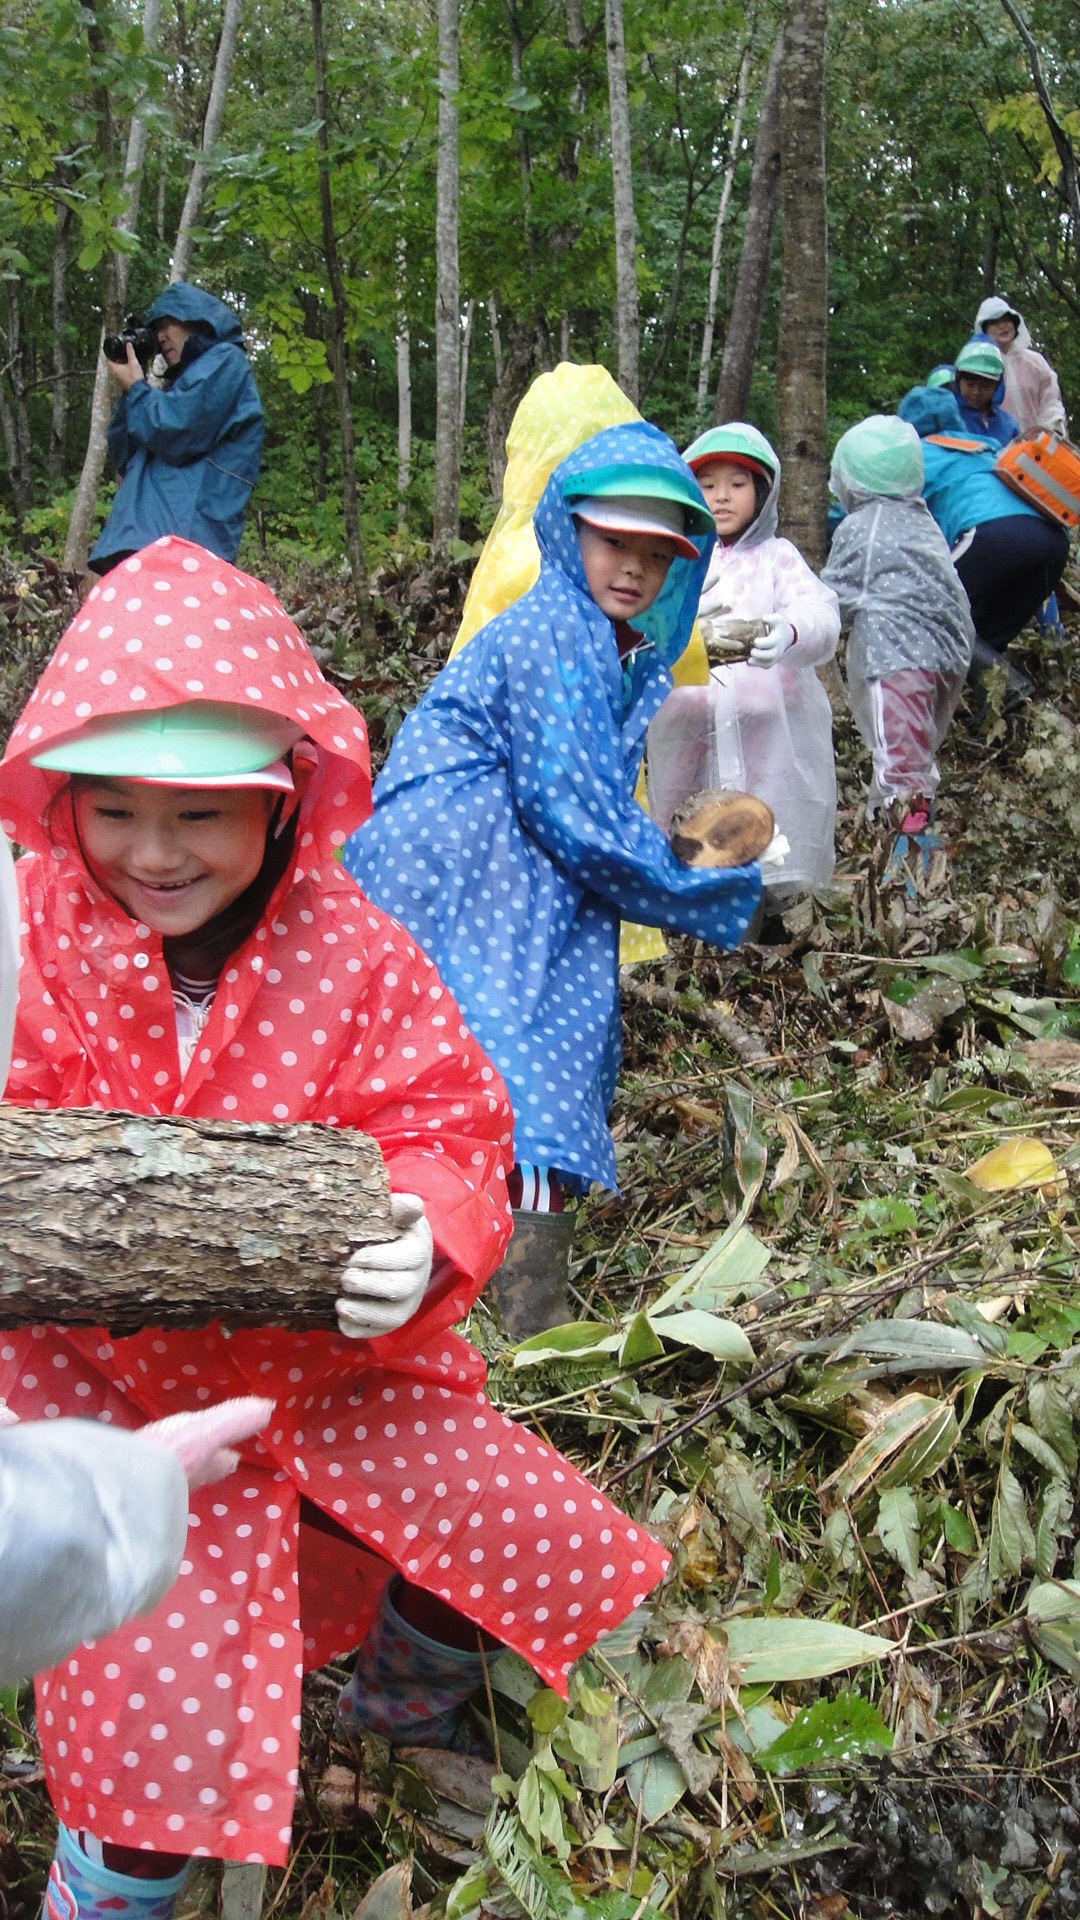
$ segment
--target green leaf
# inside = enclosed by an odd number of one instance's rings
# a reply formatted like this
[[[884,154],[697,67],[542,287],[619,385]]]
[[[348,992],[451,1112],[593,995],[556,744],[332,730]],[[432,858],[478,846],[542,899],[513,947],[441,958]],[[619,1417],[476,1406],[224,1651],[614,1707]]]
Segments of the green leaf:
[[[1042,1438],[1049,1443],[1064,1463],[1070,1478],[1075,1474],[1078,1463],[1078,1449],[1070,1406],[1059,1384],[1051,1377],[1040,1375],[1032,1379],[1028,1392],[1028,1411],[1032,1425]]]
[[[744,1223],[734,1223],[705,1251],[688,1271],[681,1275],[650,1309],[652,1316],[663,1314],[684,1299],[691,1299],[696,1306],[711,1311],[759,1291],[756,1282],[771,1257],[770,1251]]]
[[[959,1432],[953,1408],[946,1402],[916,1392],[901,1395],[878,1422],[859,1440],[844,1463],[822,1485],[822,1491],[832,1492],[839,1500],[850,1500],[876,1480],[884,1484],[915,1484],[930,1471],[935,1471],[957,1442]]]
[[[620,1365],[627,1368],[636,1366],[662,1355],[664,1351],[663,1345],[652,1325],[648,1315],[643,1309],[634,1318],[624,1336],[619,1353]]]
[[[1035,1554],[1035,1538],[1028,1518],[1023,1488],[1004,1460],[999,1473],[997,1493],[992,1512],[990,1536],[990,1576],[992,1581],[1010,1576],[1019,1577],[1024,1564],[1033,1562]]]
[[[543,1837],[541,1822],[542,1810],[541,1781],[539,1771],[533,1761],[526,1770],[518,1787],[517,1800],[518,1816],[525,1831],[538,1847],[542,1847]]]
[[[601,1354],[617,1354],[624,1338],[621,1331],[612,1332],[610,1322],[575,1322],[530,1337],[514,1350],[513,1365],[515,1369],[540,1364],[551,1359],[589,1358]]]
[[[977,1540],[974,1530],[965,1512],[947,1501],[942,1501],[940,1511],[941,1521],[947,1542],[954,1551],[967,1555],[973,1554],[976,1550]]]
[[[526,1710],[529,1720],[535,1731],[543,1735],[552,1733],[565,1720],[567,1711],[566,1704],[552,1688],[541,1688],[527,1701]]]
[[[742,1683],[785,1682],[816,1678],[885,1657],[895,1649],[894,1641],[827,1621],[813,1621],[796,1618],[766,1618],[742,1616],[723,1622],[730,1658],[742,1668]]]
[[[753,1350],[745,1334],[736,1324],[695,1308],[687,1308],[682,1311],[657,1318],[653,1312],[648,1315],[647,1322],[655,1335],[678,1344],[695,1348],[723,1361],[753,1361]],[[629,1364],[624,1351],[623,1364]]]
[[[915,1577],[919,1564],[919,1533],[917,1505],[911,1489],[905,1485],[882,1490],[874,1531],[886,1549],[909,1577]]]
[[[834,1700],[820,1700],[800,1712],[785,1732],[754,1757],[767,1772],[783,1775],[800,1768],[817,1766],[830,1761],[850,1762],[865,1754],[892,1752],[893,1734],[877,1709],[859,1696],[845,1690],[838,1693]]]
[[[980,1365],[986,1358],[983,1347],[964,1331],[930,1321],[893,1319],[867,1322],[836,1342],[814,1343],[814,1349],[821,1345],[831,1350],[833,1361],[837,1362],[853,1354],[861,1354],[886,1363],[888,1372],[954,1370]]]
[[[1024,1423],[1014,1422],[1012,1429],[1012,1438],[1057,1480],[1068,1484],[1070,1477],[1069,1470],[1052,1445]]]
[[[994,1322],[987,1320],[976,1305],[955,1295],[946,1303],[950,1319],[974,1338],[987,1354],[995,1358],[1003,1357],[1007,1351],[1008,1341],[1008,1330]]]
[[[627,1769],[625,1777],[628,1794],[635,1809],[641,1808],[643,1824],[650,1827],[672,1810],[689,1790],[685,1773],[668,1751],[663,1750],[635,1763]]]
[[[1069,1487],[1054,1479],[1046,1488],[1040,1503],[1036,1530],[1035,1571],[1046,1580],[1053,1574],[1058,1555],[1058,1538],[1069,1533],[1073,1508],[1072,1496]]]

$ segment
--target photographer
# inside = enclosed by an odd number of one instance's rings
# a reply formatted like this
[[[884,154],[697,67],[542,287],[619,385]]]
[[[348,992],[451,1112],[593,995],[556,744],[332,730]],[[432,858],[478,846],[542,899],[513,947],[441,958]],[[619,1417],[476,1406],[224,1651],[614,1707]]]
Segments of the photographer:
[[[109,449],[121,479],[109,518],[90,556],[90,567],[100,575],[165,533],[185,537],[232,561],[238,550],[248,498],[257,477],[264,432],[262,406],[248,362],[238,321],[226,304],[198,288],[177,281],[152,303],[146,317],[148,340],[126,340],[126,358],[108,361],[109,374],[123,390],[108,428]],[[148,360],[156,348],[167,365],[162,388],[149,384],[136,345]]]

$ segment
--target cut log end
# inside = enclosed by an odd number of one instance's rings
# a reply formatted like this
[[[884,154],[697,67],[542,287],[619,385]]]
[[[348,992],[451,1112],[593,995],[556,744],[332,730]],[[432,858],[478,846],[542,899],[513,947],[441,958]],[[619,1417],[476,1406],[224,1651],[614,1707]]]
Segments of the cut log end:
[[[730,868],[747,864],[759,858],[768,846],[776,831],[774,816],[766,804],[754,795],[731,791],[710,791],[691,796],[676,812],[672,819],[670,836],[673,853],[685,864],[700,868]]]

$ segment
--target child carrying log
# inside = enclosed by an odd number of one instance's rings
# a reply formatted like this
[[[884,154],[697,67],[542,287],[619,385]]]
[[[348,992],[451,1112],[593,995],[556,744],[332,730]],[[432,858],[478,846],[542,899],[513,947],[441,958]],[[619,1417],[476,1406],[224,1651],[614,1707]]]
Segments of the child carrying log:
[[[549,1448],[490,1408],[481,1358],[452,1330],[497,1264],[509,1230],[505,1176],[512,1124],[503,1085],[412,937],[367,902],[333,857],[370,803],[364,722],[323,678],[301,635],[267,588],[200,548],[168,537],[123,562],[89,597],[34,691],[0,765],[0,818],[30,853],[20,862],[24,958],[9,1099],[18,1103],[364,1128],[382,1146],[401,1237],[354,1254],[341,1279],[340,1334],[259,1329],[146,1332],[125,1338],[47,1326],[0,1336],[0,1394],[21,1417],[75,1413],[126,1428],[227,1395],[274,1397],[278,1410],[232,1480],[195,1496],[188,1552],[176,1585],[152,1616],[79,1653],[38,1682],[39,1721],[47,1778],[62,1823],[50,1897],[54,1918],[168,1920],[191,1853],[280,1864],[287,1856],[297,1771],[301,1671],[365,1637],[343,1711],[351,1721],[403,1738],[449,1742],[461,1704],[483,1678],[477,1631],[515,1648],[558,1689],[573,1660],[644,1597],[663,1571],[665,1554]]]
[[[564,1193],[616,1185],[615,1156],[606,1120],[620,1057],[617,959],[619,916],[686,931],[726,949],[742,939],[761,890],[759,865],[708,871],[684,866],[633,797],[647,726],[671,685],[670,667],[687,645],[713,540],[711,519],[696,483],[666,436],[642,422],[606,428],[570,453],[551,473],[533,520],[542,563],[537,584],[478,632],[448,665],[401,728],[376,788],[374,816],[346,846],[345,863],[375,900],[399,917],[438,966],[510,1087],[514,1110],[514,1208],[561,1207]]]

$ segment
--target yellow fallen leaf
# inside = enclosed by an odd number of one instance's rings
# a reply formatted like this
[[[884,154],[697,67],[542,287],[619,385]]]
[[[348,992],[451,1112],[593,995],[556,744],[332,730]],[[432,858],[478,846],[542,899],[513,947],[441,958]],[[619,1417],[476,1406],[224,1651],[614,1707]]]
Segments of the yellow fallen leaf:
[[[1005,1191],[1021,1187],[1055,1182],[1061,1176],[1049,1148],[1033,1137],[1022,1137],[1002,1144],[981,1158],[967,1170],[967,1179],[986,1192]]]

